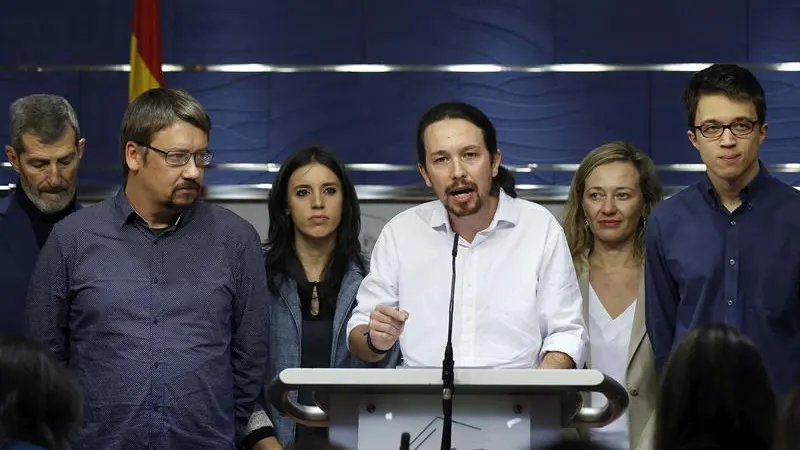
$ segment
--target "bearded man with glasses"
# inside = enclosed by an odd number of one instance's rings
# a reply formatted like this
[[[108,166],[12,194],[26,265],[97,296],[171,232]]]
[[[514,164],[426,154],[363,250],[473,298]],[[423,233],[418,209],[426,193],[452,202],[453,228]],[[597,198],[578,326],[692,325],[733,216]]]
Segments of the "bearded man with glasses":
[[[240,443],[262,385],[267,349],[267,286],[258,234],[251,224],[224,208],[198,200],[206,167],[214,157],[207,147],[212,122],[202,105],[183,90],[160,88],[145,92],[130,103],[124,116],[119,147],[125,184],[113,197],[84,209],[59,222],[43,249],[33,274],[28,299],[27,322],[30,336],[46,344],[59,360],[74,369],[84,391],[86,406],[85,423],[72,448],[79,450],[124,449],[134,448],[173,449],[196,448],[235,449]]]
[[[688,119],[688,139],[698,151],[706,169],[706,176],[698,183],[685,189],[657,206],[648,220],[645,239],[646,255],[646,324],[653,347],[656,370],[660,370],[671,351],[689,332],[701,325],[716,322],[736,327],[754,342],[762,354],[774,389],[779,396],[787,393],[800,372],[800,234],[800,192],[770,175],[759,158],[759,149],[767,134],[765,93],[757,78],[745,68],[728,64],[716,64],[697,73],[692,77],[683,96]]]

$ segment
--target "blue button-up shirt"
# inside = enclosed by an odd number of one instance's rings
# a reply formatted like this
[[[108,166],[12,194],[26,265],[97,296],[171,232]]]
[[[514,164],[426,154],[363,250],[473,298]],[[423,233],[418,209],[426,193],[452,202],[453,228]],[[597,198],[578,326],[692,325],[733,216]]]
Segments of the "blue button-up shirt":
[[[250,223],[219,206],[197,201],[169,230],[154,234],[134,212],[121,189],[118,195],[70,216],[56,226],[40,254],[29,291],[27,316],[30,335],[44,343],[75,372],[85,393],[86,419],[74,448],[92,450],[133,449],[234,449],[237,432],[241,438],[262,385],[267,351],[267,303],[266,280],[258,235]]]
[[[697,326],[708,323],[723,323],[737,328],[750,338],[759,348],[776,392],[782,396],[789,391],[800,372],[800,192],[772,177],[762,165],[758,175],[740,194],[742,205],[731,213],[721,204],[708,178],[680,192],[657,206],[649,218],[646,234],[646,318],[648,331],[653,347],[656,367],[659,371],[675,345]]]

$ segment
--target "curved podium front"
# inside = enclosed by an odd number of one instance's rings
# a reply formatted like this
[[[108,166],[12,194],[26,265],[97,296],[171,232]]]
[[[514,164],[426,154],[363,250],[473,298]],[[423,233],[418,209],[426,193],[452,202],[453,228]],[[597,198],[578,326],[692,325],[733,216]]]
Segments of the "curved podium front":
[[[286,369],[276,377],[270,388],[270,399],[274,406],[286,416],[307,426],[330,426],[330,441],[352,449],[384,450],[398,448],[402,433],[406,432],[411,434],[410,449],[440,449],[442,416],[442,373],[440,368],[399,368],[395,369]],[[627,392],[614,380],[595,370],[472,369],[455,369],[455,386],[453,406],[452,449],[528,449],[560,438],[561,429],[581,424],[592,427],[604,426],[621,416],[629,402]],[[602,407],[584,407],[581,394],[590,392],[602,393],[609,401]],[[296,390],[313,390],[318,407],[312,407],[296,404]]]

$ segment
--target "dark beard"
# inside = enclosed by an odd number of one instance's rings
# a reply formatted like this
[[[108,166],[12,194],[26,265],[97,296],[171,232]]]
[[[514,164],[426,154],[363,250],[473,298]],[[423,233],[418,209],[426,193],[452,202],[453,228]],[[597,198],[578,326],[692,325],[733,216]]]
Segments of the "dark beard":
[[[473,215],[478,213],[482,206],[482,202],[480,197],[476,197],[475,201],[474,206],[463,209],[458,209],[454,207],[449,203],[446,202],[445,205],[446,209],[452,214],[457,217],[465,217]]]

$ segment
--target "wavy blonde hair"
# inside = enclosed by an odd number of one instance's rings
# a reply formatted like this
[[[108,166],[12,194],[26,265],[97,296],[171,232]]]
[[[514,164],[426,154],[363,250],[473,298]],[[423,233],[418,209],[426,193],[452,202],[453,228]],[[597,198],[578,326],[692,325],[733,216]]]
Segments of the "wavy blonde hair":
[[[637,259],[642,260],[644,253],[644,227],[647,217],[655,206],[663,197],[663,190],[657,175],[654,163],[647,155],[630,143],[622,141],[612,141],[594,149],[583,159],[575,173],[570,187],[563,218],[563,225],[573,262],[577,268],[583,268],[587,263],[586,258],[593,248],[594,242],[594,235],[586,224],[587,220],[582,203],[587,178],[592,171],[600,166],[615,162],[628,162],[634,165],[640,175],[639,184],[644,202],[644,218],[640,222],[636,234],[635,241],[634,254]]]

